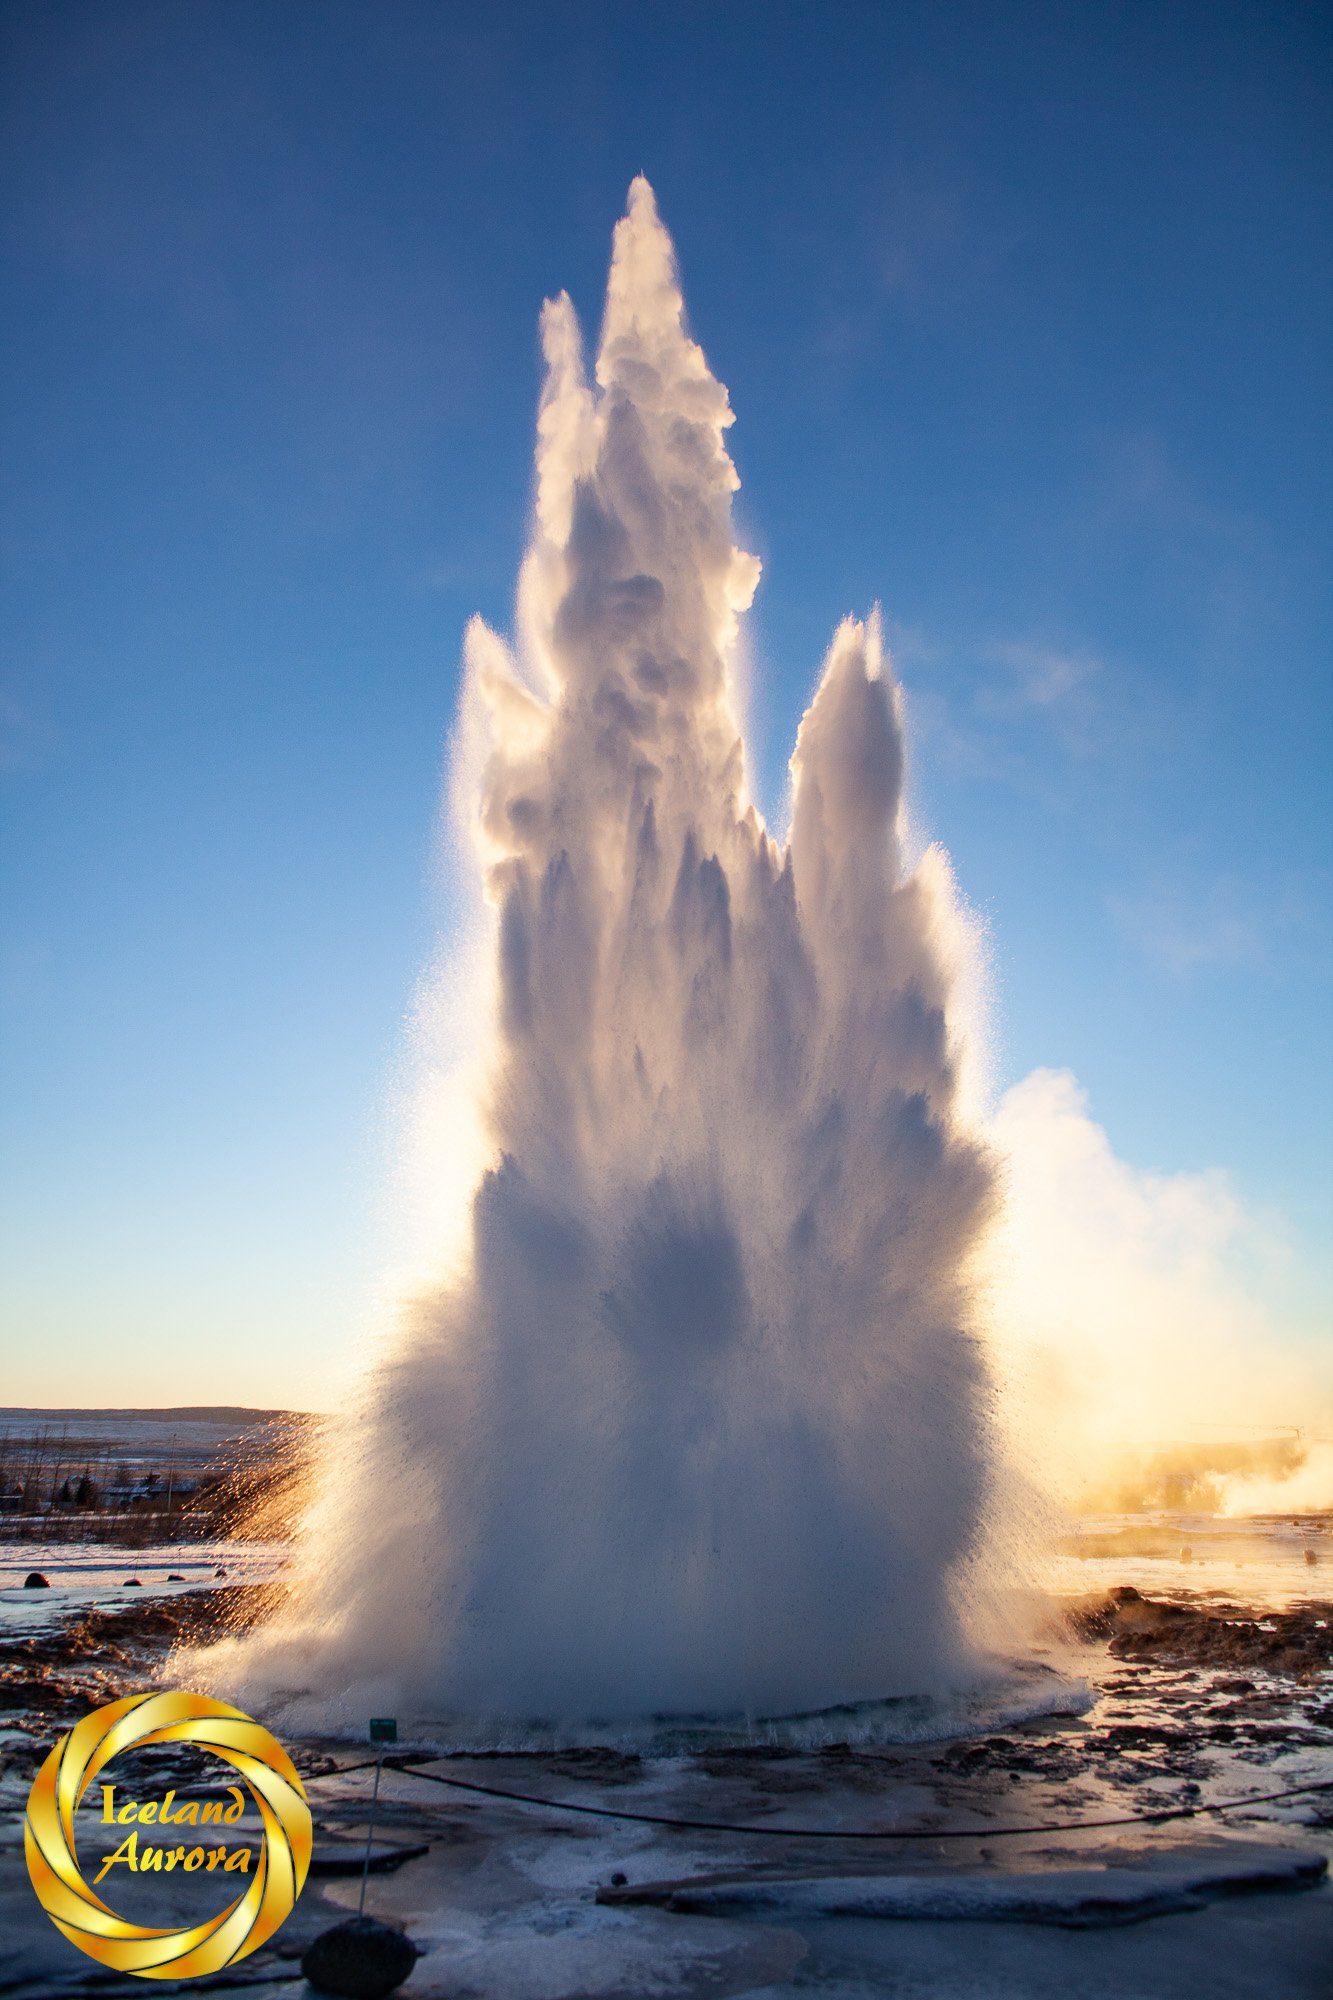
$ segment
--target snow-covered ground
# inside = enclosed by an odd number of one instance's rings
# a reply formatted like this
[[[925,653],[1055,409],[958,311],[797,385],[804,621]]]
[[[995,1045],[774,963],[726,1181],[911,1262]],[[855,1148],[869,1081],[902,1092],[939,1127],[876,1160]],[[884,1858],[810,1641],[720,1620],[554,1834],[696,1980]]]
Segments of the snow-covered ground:
[[[1333,1790],[1264,1801],[1263,1796],[1333,1779],[1333,1672],[1110,1654],[1105,1637],[1057,1643],[1012,1679],[1083,1696],[958,1714],[952,1739],[940,1726],[856,1734],[852,1710],[814,1730],[755,1732],[750,1743],[686,1742],[464,1754],[455,1732],[431,1730],[394,1751],[416,1765],[384,1773],[367,1909],[406,1928],[422,1951],[404,2000],[776,2000],[808,1994],[859,2000],[1329,2000],[1333,1992],[1333,1895],[1323,1870],[1333,1850]],[[17,1663],[11,1727],[0,1733],[0,1990],[7,2000],[56,2000],[94,1989],[108,2000],[142,1989],[109,1980],[58,1935],[35,1903],[23,1863],[19,1826],[36,1756],[55,1732],[41,1712],[53,1636],[88,1593],[118,1612],[151,1593],[197,1588],[221,1565],[229,1583],[271,1576],[285,1551],[226,1543],[108,1560],[106,1548],[40,1552],[57,1590],[29,1594],[44,1632],[5,1634]],[[316,1816],[316,1864],[303,1898],[271,1947],[233,1970],[254,2000],[300,1995],[299,1954],[311,1938],[356,1906],[371,1779],[369,1746],[288,1736]],[[1325,1564],[1303,1560],[1319,1524],[1228,1523],[1211,1542],[1197,1529],[1178,1595],[1272,1605],[1253,1631],[1262,1636],[1291,1598],[1324,1596]],[[1066,1553],[1072,1597],[1112,1580],[1163,1596],[1152,1539],[1181,1525],[1137,1520],[1090,1527],[1091,1554]],[[154,1885],[182,1917],[207,1893],[195,1876]],[[27,1653],[39,1691],[18,1686]],[[1189,1810],[1199,1815],[1156,1823],[1144,1816]],[[387,1870],[399,1846],[423,1851]]]
[[[263,1583],[278,1576],[291,1556],[287,1544],[222,1540],[214,1542],[193,1541],[135,1549],[100,1543],[0,1543],[0,1635],[8,1637],[37,1632],[94,1607],[125,1607],[135,1596],[166,1597],[224,1580],[233,1583]],[[35,1572],[49,1580],[47,1589],[25,1588],[25,1578]]]

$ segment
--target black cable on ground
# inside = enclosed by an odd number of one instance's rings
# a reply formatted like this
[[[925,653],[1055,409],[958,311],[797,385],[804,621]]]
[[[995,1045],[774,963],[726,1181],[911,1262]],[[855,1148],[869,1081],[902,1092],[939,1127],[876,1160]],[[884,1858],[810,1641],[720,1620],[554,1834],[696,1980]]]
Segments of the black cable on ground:
[[[1237,1799],[1172,1807],[1093,1820],[993,1827],[951,1828],[836,1829],[825,1827],[756,1826],[647,1813],[546,1798],[428,1771],[408,1760],[385,1760],[387,1768],[427,1781],[492,1798],[550,1810],[675,1829],[745,1836],[841,1840],[973,1840],[1110,1830],[1218,1814],[1333,1790],[1333,1778]],[[371,1767],[369,1762],[318,1775],[334,1776]]]

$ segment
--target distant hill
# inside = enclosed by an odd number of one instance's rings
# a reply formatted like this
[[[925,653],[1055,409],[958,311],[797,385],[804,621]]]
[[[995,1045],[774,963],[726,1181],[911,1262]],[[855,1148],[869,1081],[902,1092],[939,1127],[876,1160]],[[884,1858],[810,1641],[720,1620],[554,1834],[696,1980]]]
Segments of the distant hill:
[[[242,1427],[307,1416],[308,1412],[220,1405],[216,1406],[172,1406],[150,1407],[90,1406],[51,1407],[0,1406],[0,1425],[33,1424],[48,1426],[52,1424],[125,1421],[162,1423],[171,1422],[194,1422]]]

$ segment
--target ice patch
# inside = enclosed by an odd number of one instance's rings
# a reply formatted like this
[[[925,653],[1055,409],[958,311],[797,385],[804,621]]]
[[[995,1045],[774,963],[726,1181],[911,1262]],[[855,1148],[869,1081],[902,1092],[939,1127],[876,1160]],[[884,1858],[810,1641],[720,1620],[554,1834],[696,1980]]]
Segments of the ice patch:
[[[828,1916],[905,1920],[1000,1921],[1084,1928],[1136,1922],[1152,1916],[1195,1909],[1221,1896],[1316,1887],[1327,1875],[1327,1860],[1317,1852],[1248,1847],[1170,1857],[1143,1867],[1104,1867],[1020,1873],[965,1871],[941,1875],[907,1874],[717,1880],[649,1884],[599,1891],[599,1900],[609,1905],[650,1904],[683,1914],[731,1916],[777,1915],[785,1919]]]

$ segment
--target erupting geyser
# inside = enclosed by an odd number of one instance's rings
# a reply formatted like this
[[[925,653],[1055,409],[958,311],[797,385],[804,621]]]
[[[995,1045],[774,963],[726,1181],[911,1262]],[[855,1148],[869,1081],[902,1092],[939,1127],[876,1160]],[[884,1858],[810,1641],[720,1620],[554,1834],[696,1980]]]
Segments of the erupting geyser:
[[[771,1714],[948,1685],[969,1665],[964,1577],[994,1490],[994,1428],[968,1273],[993,1206],[995,1172],[959,1084],[965,1052],[951,992],[968,947],[942,853],[905,860],[900,705],[874,622],[840,626],[796,742],[789,840],[776,845],[750,802],[731,667],[759,565],[733,543],[727,397],[684,327],[672,247],[642,178],[617,229],[595,386],[583,376],[580,334],[566,297],[546,307],[534,538],[520,578],[517,652],[477,621],[468,635],[465,700],[476,761],[475,827],[494,921],[492,1014],[475,1069],[491,1161],[472,1188],[467,1256],[408,1306],[327,1474],[293,1607],[228,1669],[231,1682],[419,1716],[610,1718],[702,1711]]]

